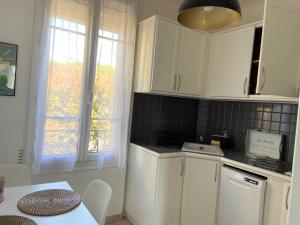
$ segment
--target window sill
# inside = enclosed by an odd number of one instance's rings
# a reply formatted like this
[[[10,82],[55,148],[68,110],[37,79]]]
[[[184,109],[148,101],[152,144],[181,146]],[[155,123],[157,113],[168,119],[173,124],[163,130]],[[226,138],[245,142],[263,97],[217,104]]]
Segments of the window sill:
[[[113,165],[113,162],[111,165],[107,165],[99,168],[98,164],[96,159],[86,159],[88,160],[83,160],[77,161],[74,169],[72,170],[75,171],[92,170],[98,170],[115,169],[122,169],[121,167],[117,165]]]

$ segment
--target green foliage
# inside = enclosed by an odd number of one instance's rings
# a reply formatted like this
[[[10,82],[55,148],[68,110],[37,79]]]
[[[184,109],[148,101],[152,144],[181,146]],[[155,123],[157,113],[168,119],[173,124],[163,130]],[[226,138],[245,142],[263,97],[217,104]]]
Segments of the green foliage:
[[[83,84],[83,63],[66,63],[52,62],[49,68],[48,91],[47,109],[46,132],[46,143],[48,147],[46,150],[46,154],[57,154],[76,151],[76,148],[78,140],[77,136],[79,131],[79,122],[81,111]],[[110,65],[97,65],[96,70],[93,101],[92,106],[92,116],[90,142],[90,151],[97,151],[99,142],[103,144],[108,143],[110,138],[110,132],[106,132],[111,130],[111,122],[108,120],[99,120],[99,118],[106,118],[111,117],[112,86],[113,86],[115,71]],[[97,134],[99,130],[104,132],[100,133],[100,140]]]

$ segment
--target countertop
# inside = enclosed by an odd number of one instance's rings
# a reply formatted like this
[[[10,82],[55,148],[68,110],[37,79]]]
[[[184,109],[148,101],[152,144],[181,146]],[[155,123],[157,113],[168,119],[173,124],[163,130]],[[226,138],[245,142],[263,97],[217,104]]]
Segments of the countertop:
[[[283,175],[287,175],[286,172],[290,172],[292,168],[292,165],[281,161],[280,162],[272,160],[264,159],[257,159],[250,157],[245,154],[245,152],[241,152],[230,149],[222,149],[224,153],[224,158],[255,167],[276,173]],[[156,153],[161,154],[179,153],[183,153],[183,152],[180,147],[176,146],[171,147],[155,146],[151,145],[135,144],[137,145],[148,149]],[[193,153],[196,154],[202,154],[200,153]]]

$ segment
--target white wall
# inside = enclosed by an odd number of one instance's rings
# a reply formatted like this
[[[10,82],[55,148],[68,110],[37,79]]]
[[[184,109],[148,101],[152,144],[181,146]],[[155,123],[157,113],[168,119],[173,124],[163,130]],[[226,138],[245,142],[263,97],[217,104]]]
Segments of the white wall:
[[[19,49],[16,82],[16,96],[12,97],[0,96],[0,158],[0,163],[9,162],[13,163],[16,162],[17,150],[25,148],[26,140],[27,121],[28,113],[28,103],[29,95],[31,66],[32,44],[33,19],[34,5],[34,0],[0,0],[0,41],[17,44],[19,45]]]
[[[139,22],[155,14],[174,20],[176,20],[178,8],[183,0],[139,0],[139,13],[138,11]],[[242,15],[242,19],[239,25],[257,21],[263,19],[264,5],[264,0],[241,0]]]
[[[254,22],[261,20],[263,20],[264,11],[264,7],[265,1],[263,0],[255,0],[251,1],[248,1],[243,4],[242,5],[242,18],[240,24],[241,25]]]
[[[170,19],[176,20],[177,12],[179,6],[182,0],[139,0],[138,14],[138,18],[140,22],[141,21],[156,14]]]

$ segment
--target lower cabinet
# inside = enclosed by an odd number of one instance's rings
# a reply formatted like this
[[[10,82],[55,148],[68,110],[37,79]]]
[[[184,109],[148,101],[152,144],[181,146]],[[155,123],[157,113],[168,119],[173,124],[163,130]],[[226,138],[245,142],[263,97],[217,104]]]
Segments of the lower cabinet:
[[[169,158],[159,159],[158,167],[157,182],[156,193],[155,212],[155,216],[154,225],[179,225],[180,218],[181,202],[182,191],[183,171],[184,170],[183,166],[184,158],[180,157],[178,158]]]
[[[185,163],[185,168],[183,190],[182,202],[181,221],[180,225],[215,225],[216,212],[217,204],[219,172],[219,163],[215,161],[205,160],[194,158],[186,158]]]
[[[131,147],[129,151],[127,178],[125,202],[125,210],[129,219],[136,225],[179,225],[180,218],[181,202],[184,158],[183,157],[163,158],[159,158],[152,154],[137,147]]]
[[[178,156],[167,157],[153,153],[145,148],[131,144],[129,150],[125,199],[125,211],[129,219],[135,225],[216,225],[216,220],[220,174],[222,163],[217,157],[215,161],[212,159],[195,158],[187,155],[182,157]],[[263,225],[287,225],[287,217],[289,205],[289,197],[290,183],[288,179],[282,179],[276,176],[269,176],[262,174],[268,176],[264,208]],[[247,171],[247,166],[239,168]],[[249,172],[257,173],[254,170]]]
[[[289,206],[290,186],[290,182],[274,178],[268,178],[267,185],[265,201],[264,214],[264,221],[263,225],[287,225],[287,218]]]

